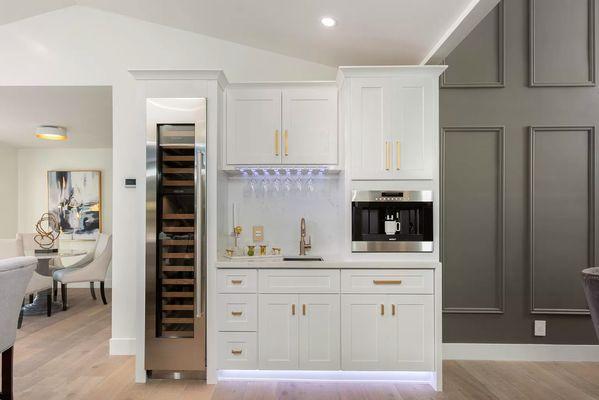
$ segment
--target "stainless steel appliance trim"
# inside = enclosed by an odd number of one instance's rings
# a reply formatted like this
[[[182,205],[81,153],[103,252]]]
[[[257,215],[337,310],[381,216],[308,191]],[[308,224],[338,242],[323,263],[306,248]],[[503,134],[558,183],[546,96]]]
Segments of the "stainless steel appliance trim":
[[[433,202],[433,192],[428,190],[422,191],[385,190],[370,191],[356,190],[352,190],[352,202]],[[394,192],[401,193],[403,196],[395,196],[383,197],[383,193],[391,193]]]
[[[149,379],[161,379],[184,380],[206,380],[206,371],[170,371],[154,370],[150,370],[146,372]]]
[[[352,241],[352,252],[433,252],[433,241]]]

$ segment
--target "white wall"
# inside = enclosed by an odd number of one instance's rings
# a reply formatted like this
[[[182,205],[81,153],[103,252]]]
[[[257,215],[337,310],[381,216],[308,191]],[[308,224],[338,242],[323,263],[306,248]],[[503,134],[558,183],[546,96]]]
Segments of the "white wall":
[[[47,170],[100,170],[102,175],[102,224],[103,232],[112,233],[112,148],[94,148],[92,149],[21,149],[16,152],[18,161],[17,175],[18,179],[18,232],[34,232],[34,227],[40,216],[48,210],[47,183]],[[62,237],[60,247],[82,249],[87,251],[93,249],[94,241],[66,240]],[[65,259],[63,264],[68,265],[76,260]],[[107,278],[108,286],[111,281],[111,270],[109,270]]]
[[[17,216],[18,197],[17,174],[15,173],[17,169],[17,154],[16,150],[4,145],[0,145],[0,239],[9,239],[14,238],[17,232],[18,219]]]
[[[79,6],[74,6],[9,24],[0,27],[0,85],[113,85],[113,168],[114,180],[113,203],[113,303],[111,353],[116,354],[135,354],[135,290],[136,268],[142,268],[144,263],[144,209],[145,141],[144,131],[139,128],[143,116],[135,112],[136,85],[128,70],[138,68],[189,69],[223,69],[230,81],[334,80],[337,72],[334,68],[233,43]],[[136,191],[123,188],[120,182],[126,177],[137,177],[141,183]]]

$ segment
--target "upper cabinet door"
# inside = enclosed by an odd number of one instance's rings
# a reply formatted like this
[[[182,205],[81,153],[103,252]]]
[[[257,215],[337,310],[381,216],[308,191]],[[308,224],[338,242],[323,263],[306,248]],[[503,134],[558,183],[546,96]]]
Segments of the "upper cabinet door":
[[[437,128],[436,109],[437,95],[435,84],[438,81],[430,76],[416,76],[352,78],[350,90],[351,102],[350,107],[351,117],[351,163],[352,179],[362,180],[433,179],[434,137]]]
[[[434,369],[434,307],[432,295],[389,295],[390,315],[387,321],[389,329],[386,342],[388,347],[387,358],[385,364],[389,370],[401,370],[428,371]]]
[[[300,306],[299,341],[299,368],[307,370],[340,370],[340,294],[300,294],[299,299]]]
[[[392,147],[392,166],[391,170],[395,179],[432,179],[433,153],[433,136],[436,131],[435,125],[433,97],[435,93],[433,85],[436,81],[428,77],[399,77],[394,79],[393,118],[391,133]]]
[[[287,88],[283,90],[283,137],[282,144],[283,164],[337,164],[338,159],[337,100],[337,87],[314,87],[312,88]]]
[[[227,91],[227,164],[281,164],[281,89],[244,89],[232,88]]]
[[[299,311],[297,294],[259,294],[259,327],[258,331],[259,341],[259,365],[260,369],[271,370],[286,370],[297,369],[299,365],[298,356],[298,313]]]
[[[388,177],[392,164],[391,144],[392,120],[393,83],[392,78],[352,78],[350,90],[351,101],[350,105],[351,145],[350,166],[353,179],[384,179]]]

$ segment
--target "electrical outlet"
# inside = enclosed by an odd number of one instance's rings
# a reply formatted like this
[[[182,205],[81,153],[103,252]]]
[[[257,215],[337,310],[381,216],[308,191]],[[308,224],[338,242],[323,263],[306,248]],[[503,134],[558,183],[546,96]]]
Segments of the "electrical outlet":
[[[546,336],[546,321],[544,320],[535,320],[534,323],[534,336]]]
[[[253,242],[255,243],[259,243],[264,241],[264,227],[262,226],[252,226],[252,230]]]

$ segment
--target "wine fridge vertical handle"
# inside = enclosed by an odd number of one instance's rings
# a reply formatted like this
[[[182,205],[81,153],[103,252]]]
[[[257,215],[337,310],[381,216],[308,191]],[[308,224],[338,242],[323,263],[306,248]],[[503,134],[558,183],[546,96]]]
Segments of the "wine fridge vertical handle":
[[[204,213],[206,197],[205,176],[205,165],[204,154],[201,150],[199,143],[196,143],[195,150],[195,186],[196,190],[195,209],[196,214],[194,234],[195,248],[194,278],[195,278],[194,286],[195,292],[195,314],[197,318],[201,317],[203,310],[203,281],[202,276],[205,269],[205,259],[204,232],[203,228],[205,224]]]

